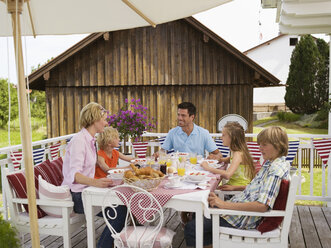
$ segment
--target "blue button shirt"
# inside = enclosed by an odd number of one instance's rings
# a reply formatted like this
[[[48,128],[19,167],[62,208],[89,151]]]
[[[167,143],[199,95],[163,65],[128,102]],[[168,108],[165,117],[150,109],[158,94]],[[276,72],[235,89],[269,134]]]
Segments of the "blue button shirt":
[[[165,150],[169,150],[173,149],[180,152],[194,152],[200,155],[204,155],[205,151],[212,152],[218,149],[214,141],[210,135],[208,130],[205,129],[194,124],[193,130],[189,136],[183,131],[181,127],[178,126],[170,130],[162,146],[161,147]]]

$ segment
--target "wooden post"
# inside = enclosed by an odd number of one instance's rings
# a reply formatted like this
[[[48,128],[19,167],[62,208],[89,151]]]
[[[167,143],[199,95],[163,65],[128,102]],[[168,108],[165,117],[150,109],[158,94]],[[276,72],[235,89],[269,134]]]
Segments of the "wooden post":
[[[12,19],[13,35],[14,40],[15,56],[17,68],[18,84],[18,93],[20,117],[20,121],[21,139],[23,151],[25,169],[27,189],[30,223],[31,233],[32,247],[36,248],[40,246],[39,232],[37,218],[36,196],[34,178],[33,164],[32,145],[31,130],[29,118],[28,113],[27,100],[25,80],[24,71],[23,58],[21,38],[20,15],[22,11],[23,0],[19,0],[17,4],[16,1],[8,1],[8,11],[11,15]]]

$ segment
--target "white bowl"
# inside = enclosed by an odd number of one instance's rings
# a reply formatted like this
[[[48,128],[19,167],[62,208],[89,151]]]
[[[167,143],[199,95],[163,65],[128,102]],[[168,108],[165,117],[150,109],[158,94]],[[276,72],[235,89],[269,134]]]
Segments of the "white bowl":
[[[216,165],[218,162],[218,160],[206,159],[201,162],[207,161],[206,162],[210,165]]]
[[[108,177],[110,177],[112,179],[122,179],[124,175],[125,170],[123,169],[112,169],[114,170],[109,170],[108,173]]]
[[[205,179],[207,175],[207,173],[203,172],[190,172],[192,173],[188,173],[187,178],[188,176],[189,180],[194,181],[201,181]]]

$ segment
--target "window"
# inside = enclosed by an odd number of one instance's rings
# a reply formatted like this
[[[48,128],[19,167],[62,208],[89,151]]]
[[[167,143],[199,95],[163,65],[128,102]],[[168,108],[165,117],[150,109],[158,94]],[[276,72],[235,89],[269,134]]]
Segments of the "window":
[[[298,42],[298,38],[292,38],[288,39],[290,40],[290,46],[295,46]]]

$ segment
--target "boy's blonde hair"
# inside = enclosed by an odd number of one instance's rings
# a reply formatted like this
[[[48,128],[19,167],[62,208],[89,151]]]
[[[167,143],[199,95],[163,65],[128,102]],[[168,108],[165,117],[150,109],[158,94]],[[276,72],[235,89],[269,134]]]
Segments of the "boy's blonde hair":
[[[263,130],[258,134],[257,138],[257,142],[258,144],[263,143],[269,143],[273,145],[275,149],[279,152],[279,156],[287,156],[288,152],[288,137],[286,133],[282,128],[276,126],[272,126]]]
[[[79,123],[81,128],[86,128],[90,126],[95,122],[100,120],[105,114],[105,111],[103,107],[99,104],[94,102],[90,102],[81,110],[80,115],[80,119]]]
[[[225,126],[224,127],[224,132],[226,132],[230,137],[231,142],[229,147],[231,151],[240,151],[242,154],[242,162],[243,164],[249,166],[245,170],[245,174],[251,181],[254,177],[255,175],[255,168],[254,163],[247,146],[245,138],[245,132],[243,127],[237,122],[227,122]]]
[[[112,127],[105,127],[104,130],[104,132],[99,134],[97,138],[98,148],[104,150],[108,144],[110,144],[114,139],[119,138],[119,134],[117,130],[118,129],[116,129]]]

